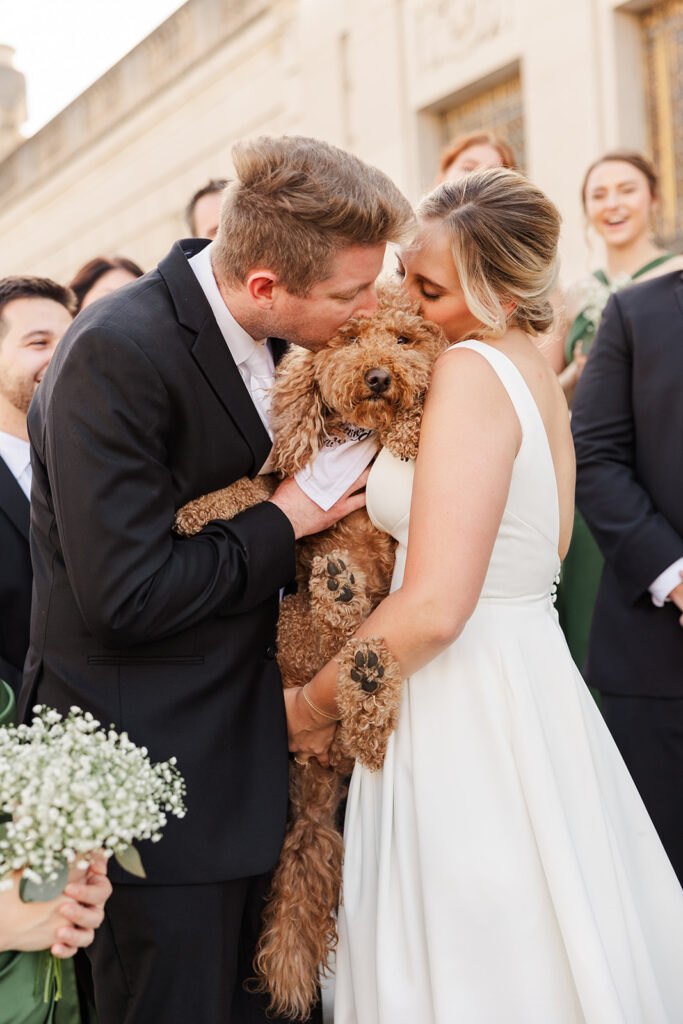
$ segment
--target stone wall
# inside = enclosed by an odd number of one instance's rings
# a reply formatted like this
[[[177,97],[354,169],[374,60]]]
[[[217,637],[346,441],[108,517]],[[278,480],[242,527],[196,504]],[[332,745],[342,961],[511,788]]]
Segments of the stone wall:
[[[588,262],[577,191],[586,165],[601,151],[616,144],[644,147],[646,136],[637,10],[610,0],[484,0],[191,0],[34,136],[0,163],[0,274],[30,272],[67,280],[84,261],[99,253],[127,255],[149,269],[186,230],[181,214],[191,194],[209,178],[230,175],[230,146],[235,139],[257,133],[303,133],[323,137],[353,151],[388,172],[413,201],[433,182],[446,111],[516,72],[521,79],[527,173],[557,201],[565,219],[562,252],[566,278],[577,275]]]

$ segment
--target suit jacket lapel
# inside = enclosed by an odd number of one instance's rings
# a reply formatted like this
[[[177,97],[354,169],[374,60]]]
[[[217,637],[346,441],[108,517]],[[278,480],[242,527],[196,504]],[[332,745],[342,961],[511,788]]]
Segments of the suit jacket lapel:
[[[176,242],[170,253],[159,265],[159,270],[167,284],[175,305],[179,322],[196,333],[196,337],[189,350],[211,387],[244,438],[252,453],[253,459],[250,475],[255,475],[266,460],[271,448],[271,441],[213,315],[203,292],[186,260],[209,243],[193,239]]]
[[[271,449],[272,443],[223,337],[218,328],[213,316],[210,312],[191,349],[192,355],[204,374],[208,382],[244,437],[252,452],[254,458],[251,475],[255,475],[266,460]]]
[[[29,539],[30,513],[30,504],[19,484],[2,458],[0,458],[0,506],[28,543]]]

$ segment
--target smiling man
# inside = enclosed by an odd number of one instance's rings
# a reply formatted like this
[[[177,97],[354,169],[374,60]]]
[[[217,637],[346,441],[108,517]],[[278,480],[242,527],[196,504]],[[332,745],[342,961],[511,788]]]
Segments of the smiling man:
[[[26,418],[31,401],[61,337],[71,322],[75,308],[75,297],[71,291],[48,279],[33,277],[8,277],[0,280],[0,551],[0,675],[18,694],[29,640],[30,608],[32,577],[29,544],[29,504],[31,480],[30,453]]]

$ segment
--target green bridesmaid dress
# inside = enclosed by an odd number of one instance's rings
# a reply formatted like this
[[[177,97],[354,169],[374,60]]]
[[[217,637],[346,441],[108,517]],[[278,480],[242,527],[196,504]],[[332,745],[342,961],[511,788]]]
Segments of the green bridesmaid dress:
[[[603,566],[602,555],[580,512],[575,508],[574,525],[570,547],[562,566],[556,605],[562,627],[572,656],[578,668],[582,670],[586,658],[592,615]],[[628,285],[673,257],[675,253],[666,253],[642,267],[630,277],[625,275],[610,285],[604,270],[596,270],[593,275],[597,283],[595,298],[575,318],[570,328],[565,346],[565,358],[567,365],[572,363],[575,344],[581,341],[583,354],[587,354],[595,337],[604,305],[612,292]]]
[[[87,1009],[82,1012],[76,983],[73,959],[63,960],[62,985],[62,996],[59,1001],[43,1002],[42,992],[34,994],[35,983],[40,953],[26,952],[0,952],[0,1024],[97,1024],[94,1013]],[[0,727],[15,722],[16,710],[13,692],[7,684],[0,680]]]

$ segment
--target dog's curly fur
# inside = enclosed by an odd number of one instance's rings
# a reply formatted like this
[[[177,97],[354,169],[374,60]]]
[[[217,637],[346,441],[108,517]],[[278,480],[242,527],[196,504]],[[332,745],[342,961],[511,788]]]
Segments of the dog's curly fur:
[[[347,774],[356,758],[372,770],[381,768],[388,739],[396,724],[402,684],[397,664],[381,639],[352,639],[353,632],[388,591],[393,570],[395,541],[373,526],[363,508],[323,532],[297,542],[297,593],[283,598],[278,622],[278,661],[285,687],[303,685],[331,658],[338,660],[340,723],[330,752],[331,770],[313,762],[303,769],[293,761],[290,767],[290,807],[287,833],[264,913],[263,929],[255,961],[259,991],[269,994],[273,1013],[306,1018],[316,998],[319,978],[336,943],[335,914],[341,888],[342,844],[335,818],[343,790],[342,774]],[[271,404],[275,464],[278,475],[292,475],[311,461],[326,441],[342,436],[343,423],[376,430],[380,443],[405,460],[416,456],[423,403],[435,359],[447,345],[439,328],[423,319],[397,288],[385,284],[381,291],[379,309],[373,317],[348,321],[326,348],[317,352],[292,347],[278,366]],[[176,514],[176,529],[183,534],[197,533],[210,519],[229,518],[271,496],[278,477],[264,476],[240,481],[223,490],[192,501]]]

